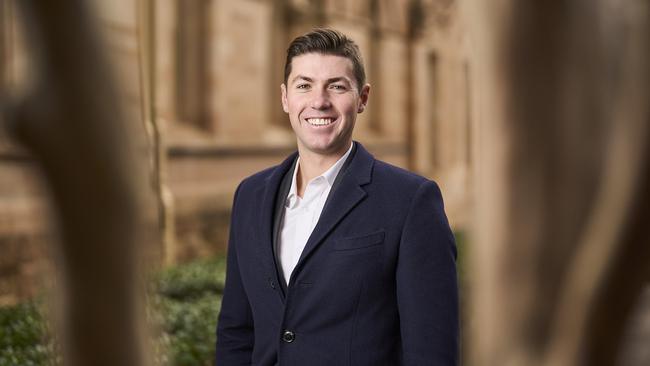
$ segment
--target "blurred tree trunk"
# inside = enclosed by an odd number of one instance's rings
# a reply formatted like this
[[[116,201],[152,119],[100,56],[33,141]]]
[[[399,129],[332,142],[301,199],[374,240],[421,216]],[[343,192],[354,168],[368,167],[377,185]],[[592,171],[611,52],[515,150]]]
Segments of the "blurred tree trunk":
[[[16,2],[22,11],[28,49],[33,67],[32,84],[21,99],[15,101],[10,111],[16,134],[41,166],[46,183],[52,194],[54,212],[60,234],[61,255],[58,261],[64,276],[64,360],[67,365],[140,365],[146,362],[143,351],[140,325],[143,320],[138,293],[140,280],[136,270],[138,241],[142,223],[143,166],[136,145],[137,136],[136,121],[127,121],[119,101],[116,86],[96,32],[86,3],[82,1],[55,2],[23,0]]]
[[[650,228],[647,224],[650,206],[650,77],[650,6],[647,0],[567,0],[551,2],[505,0],[494,2],[466,0],[464,5],[473,40],[476,76],[474,98],[481,123],[477,187],[478,217],[471,263],[473,276],[472,361],[473,365],[613,365],[618,361],[624,331],[636,302],[650,276]]]

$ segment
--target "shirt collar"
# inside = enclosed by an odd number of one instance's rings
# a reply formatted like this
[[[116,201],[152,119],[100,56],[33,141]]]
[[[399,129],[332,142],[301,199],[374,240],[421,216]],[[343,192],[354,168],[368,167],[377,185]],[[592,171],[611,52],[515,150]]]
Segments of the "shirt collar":
[[[313,180],[320,177],[324,177],[330,187],[333,185],[336,178],[346,160],[350,154],[353,148],[354,142],[352,142],[349,148],[345,154],[326,171],[320,175],[312,179]],[[298,169],[300,161],[300,157],[298,156],[293,173],[292,181],[291,185],[290,190],[287,197],[286,206],[292,208],[297,202],[297,186],[296,182]]]
[[[346,160],[350,154],[354,143],[352,143],[350,147],[344,155],[334,164],[328,170],[321,174],[327,181],[330,187],[333,185],[335,180]]]

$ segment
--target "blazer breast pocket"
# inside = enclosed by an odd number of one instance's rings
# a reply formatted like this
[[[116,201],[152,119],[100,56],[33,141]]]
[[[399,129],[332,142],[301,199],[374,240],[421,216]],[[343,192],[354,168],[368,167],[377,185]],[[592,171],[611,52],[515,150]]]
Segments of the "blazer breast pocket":
[[[334,243],[333,250],[334,252],[347,253],[351,254],[357,252],[364,252],[372,249],[379,248],[384,241],[385,236],[385,232],[382,230],[375,232],[357,236],[338,239]]]

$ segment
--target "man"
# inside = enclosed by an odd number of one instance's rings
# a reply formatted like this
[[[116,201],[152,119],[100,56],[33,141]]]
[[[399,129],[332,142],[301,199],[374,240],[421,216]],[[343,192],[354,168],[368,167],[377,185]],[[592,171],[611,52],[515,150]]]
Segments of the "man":
[[[329,29],[317,29],[292,41],[287,52],[284,83],[281,87],[283,108],[297,137],[298,150],[281,164],[244,179],[235,193],[229,244],[226,282],[217,332],[216,365],[310,366],[453,365],[458,364],[458,301],[455,263],[456,247],[444,212],[440,191],[434,182],[374,159],[352,136],[356,115],[364,110],[368,102],[370,87],[365,81],[365,73],[358,48],[354,42],[339,32]]]

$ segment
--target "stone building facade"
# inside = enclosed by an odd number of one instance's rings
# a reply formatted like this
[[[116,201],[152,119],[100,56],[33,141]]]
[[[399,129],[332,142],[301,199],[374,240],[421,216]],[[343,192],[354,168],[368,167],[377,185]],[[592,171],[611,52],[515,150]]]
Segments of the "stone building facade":
[[[162,137],[163,182],[168,189],[170,211],[173,216],[173,247],[163,250],[169,263],[224,251],[232,195],[240,179],[278,162],[295,149],[295,141],[286,114],[281,110],[280,95],[286,47],[290,40],[316,26],[329,26],[339,29],[357,41],[364,55],[371,91],[369,107],[358,119],[354,138],[364,144],[376,157],[435,179],[441,187],[452,226],[456,229],[466,228],[471,208],[472,133],[476,129],[469,89],[468,45],[457,2],[452,0],[158,0],[94,0],[97,22],[123,88],[123,99],[135,122],[144,120],[146,104],[151,102]],[[48,225],[46,191],[30,158],[2,131],[0,137],[0,304],[32,295],[39,275],[47,266]],[[15,91],[29,83],[30,63],[14,0],[2,0],[1,23],[2,89]],[[153,88],[145,88],[144,74],[151,74]],[[143,134],[147,132],[147,124],[142,123]]]

